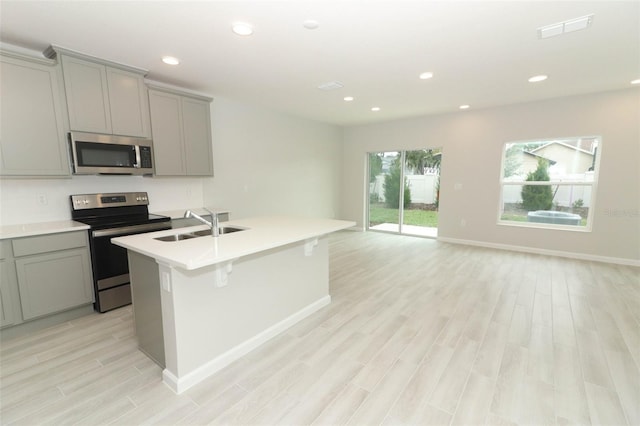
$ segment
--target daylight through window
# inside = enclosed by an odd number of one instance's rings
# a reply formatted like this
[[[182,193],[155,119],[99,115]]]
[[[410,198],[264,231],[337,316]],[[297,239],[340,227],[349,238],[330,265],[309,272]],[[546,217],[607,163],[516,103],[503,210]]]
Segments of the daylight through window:
[[[501,184],[502,191],[499,213],[499,224],[578,230],[591,230],[592,214],[594,207],[594,198],[597,181],[599,157],[601,150],[601,138],[592,136],[546,140],[511,142],[505,144],[502,163]]]

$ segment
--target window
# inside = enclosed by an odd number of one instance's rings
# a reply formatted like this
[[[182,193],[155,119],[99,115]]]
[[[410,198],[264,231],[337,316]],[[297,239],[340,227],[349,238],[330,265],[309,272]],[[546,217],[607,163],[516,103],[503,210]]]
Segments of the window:
[[[594,198],[598,175],[598,166],[601,148],[601,139],[594,136],[545,140],[510,142],[505,144],[503,152],[501,179],[501,198],[498,224],[587,231],[591,230],[594,207]]]

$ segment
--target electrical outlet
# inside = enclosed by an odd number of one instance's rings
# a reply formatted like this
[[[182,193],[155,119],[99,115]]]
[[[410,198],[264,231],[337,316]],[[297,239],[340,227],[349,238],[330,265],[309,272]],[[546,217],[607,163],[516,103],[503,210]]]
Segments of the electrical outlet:
[[[37,198],[38,198],[38,203],[41,205],[46,205],[48,204],[48,200],[46,195],[44,194],[39,194]]]
[[[461,219],[460,221],[460,225],[461,227],[465,227],[466,225],[466,221],[465,219]]]

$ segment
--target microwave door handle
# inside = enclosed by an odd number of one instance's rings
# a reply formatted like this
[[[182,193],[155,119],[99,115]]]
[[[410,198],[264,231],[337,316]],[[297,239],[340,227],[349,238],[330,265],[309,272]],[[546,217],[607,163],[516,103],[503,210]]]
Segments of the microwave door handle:
[[[136,168],[140,168],[141,166],[141,160],[140,149],[139,145],[135,145],[135,162],[134,167]]]

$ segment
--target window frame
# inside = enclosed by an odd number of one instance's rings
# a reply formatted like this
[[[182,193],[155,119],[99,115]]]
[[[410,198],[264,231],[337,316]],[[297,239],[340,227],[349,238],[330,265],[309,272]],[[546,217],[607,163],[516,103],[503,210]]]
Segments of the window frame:
[[[590,135],[586,136],[562,137],[533,139],[510,141],[503,143],[502,150],[499,174],[499,200],[497,216],[497,224],[499,225],[525,228],[559,230],[578,232],[592,232],[597,190],[599,179],[600,165],[603,141],[601,135]],[[597,142],[597,148],[595,153],[595,157],[593,175],[593,181],[589,182],[576,182],[559,180],[539,181],[506,181],[504,173],[507,157],[508,146],[512,146],[515,144],[549,143],[577,139],[595,139]],[[541,223],[535,222],[507,220],[503,219],[504,210],[505,186],[539,186],[562,187],[579,186],[591,188],[590,201],[585,226]]]

